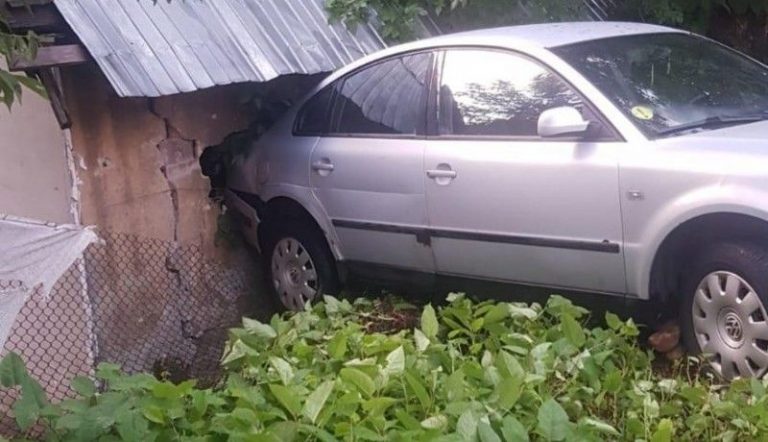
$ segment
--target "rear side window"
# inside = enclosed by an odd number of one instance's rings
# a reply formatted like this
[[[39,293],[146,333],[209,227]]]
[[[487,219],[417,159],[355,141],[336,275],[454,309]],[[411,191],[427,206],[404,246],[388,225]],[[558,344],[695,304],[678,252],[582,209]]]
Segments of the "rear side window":
[[[315,135],[325,133],[330,115],[330,107],[333,89],[333,84],[323,89],[308,100],[299,112],[296,123],[295,130],[297,134],[304,135]]]
[[[336,96],[335,103],[336,125],[332,128],[331,133],[353,135],[414,135],[424,132],[428,91],[427,84],[428,73],[432,57],[430,53],[418,53],[384,61],[363,69],[345,78]]]

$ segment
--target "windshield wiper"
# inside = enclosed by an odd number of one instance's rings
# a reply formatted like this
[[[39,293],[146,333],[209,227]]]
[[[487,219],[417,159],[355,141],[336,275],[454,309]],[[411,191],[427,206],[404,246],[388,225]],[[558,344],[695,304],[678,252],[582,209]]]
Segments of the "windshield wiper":
[[[768,113],[763,113],[759,114],[753,114],[738,116],[713,116],[661,130],[657,132],[660,136],[668,135],[691,130],[700,129],[716,128],[760,121],[768,119]]]

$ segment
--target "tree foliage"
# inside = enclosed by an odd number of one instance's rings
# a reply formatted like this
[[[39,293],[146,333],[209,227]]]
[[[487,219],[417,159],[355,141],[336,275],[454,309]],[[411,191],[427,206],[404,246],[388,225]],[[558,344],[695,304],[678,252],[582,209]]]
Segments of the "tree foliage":
[[[391,40],[405,40],[415,36],[414,30],[419,17],[429,15],[449,30],[456,30],[547,21],[559,21],[583,19],[589,16],[589,11],[583,0],[326,0],[332,17],[350,23],[360,23],[371,19],[371,9],[375,12],[384,37]],[[613,5],[606,8],[607,19],[640,21],[678,26],[705,34],[710,32],[714,14],[742,17],[765,17],[768,12],[768,0],[613,0]]]
[[[31,31],[21,35],[14,33],[0,13],[0,55],[5,57],[6,65],[10,65],[12,58],[24,58],[31,59],[35,57],[42,37]],[[0,102],[4,103],[10,110],[14,102],[22,100],[23,86],[41,95],[45,96],[44,86],[35,78],[22,74],[11,73],[6,69],[0,69]],[[0,0],[0,9],[5,9],[8,0]]]

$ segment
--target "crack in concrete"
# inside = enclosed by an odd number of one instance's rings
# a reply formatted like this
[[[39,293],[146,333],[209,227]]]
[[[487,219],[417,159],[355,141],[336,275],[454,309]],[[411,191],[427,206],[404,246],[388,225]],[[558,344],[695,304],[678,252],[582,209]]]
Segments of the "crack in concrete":
[[[197,141],[193,139],[183,137],[181,133],[171,122],[169,118],[161,114],[155,107],[156,99],[148,98],[148,111],[163,122],[165,130],[165,138],[155,146],[160,151],[163,163],[159,168],[164,177],[168,185],[172,207],[173,219],[173,239],[174,243],[178,243],[179,237],[180,212],[179,201],[179,189],[174,180],[169,174],[167,160],[167,156],[163,150],[163,143],[172,139],[177,139],[191,143],[194,152]]]

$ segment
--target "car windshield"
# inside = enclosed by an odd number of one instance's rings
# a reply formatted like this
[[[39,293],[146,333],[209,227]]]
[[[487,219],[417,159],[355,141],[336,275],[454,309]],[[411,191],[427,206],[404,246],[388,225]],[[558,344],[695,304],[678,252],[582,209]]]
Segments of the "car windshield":
[[[768,68],[728,48],[703,38],[681,33],[662,33],[610,38],[554,48],[554,52],[578,70],[610,99],[648,136],[653,138],[746,123],[768,118]]]

